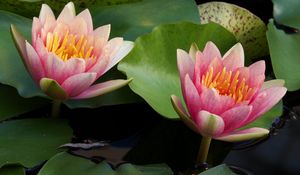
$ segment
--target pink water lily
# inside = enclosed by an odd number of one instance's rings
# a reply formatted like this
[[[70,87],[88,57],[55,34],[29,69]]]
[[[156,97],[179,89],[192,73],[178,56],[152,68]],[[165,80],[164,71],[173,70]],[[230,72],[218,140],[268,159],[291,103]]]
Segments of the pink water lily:
[[[119,37],[113,38],[109,40],[110,29],[110,25],[106,25],[99,27],[94,30],[91,15],[88,9],[87,9],[76,15],[74,5],[71,1],[64,8],[56,19],[49,5],[43,4],[40,13],[39,18],[34,17],[32,27],[32,43],[27,42],[12,24],[11,31],[21,56],[22,57],[28,71],[34,80],[47,95],[56,100],[77,99],[82,99],[94,97],[114,90],[128,84],[131,80],[113,80],[96,84],[93,83],[106,72],[119,62],[122,58],[126,56],[133,46],[133,42],[125,41]]]
[[[265,62],[259,61],[253,64],[248,67],[244,67],[244,52],[241,44],[236,44],[222,57],[219,50],[214,43],[208,42],[204,48],[203,52],[199,51],[193,46],[188,53],[180,49],[177,50],[177,64],[179,70],[182,90],[183,95],[188,112],[187,113],[179,98],[172,94],[172,103],[175,109],[184,122],[191,128],[203,136],[209,138],[232,142],[256,138],[266,135],[269,131],[267,129],[254,127],[242,130],[240,128],[255,120],[279,102],[286,92],[287,88],[283,87],[284,80],[273,80],[264,82]]]

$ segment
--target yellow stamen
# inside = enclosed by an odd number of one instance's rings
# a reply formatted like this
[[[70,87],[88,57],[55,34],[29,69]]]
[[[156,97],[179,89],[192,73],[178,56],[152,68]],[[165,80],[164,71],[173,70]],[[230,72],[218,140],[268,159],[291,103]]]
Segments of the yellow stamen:
[[[210,67],[208,71],[202,75],[201,79],[201,83],[205,86],[209,88],[213,88],[221,95],[229,96],[234,99],[237,103],[239,103],[245,100],[247,100],[254,94],[255,90],[251,88],[246,84],[246,80],[244,77],[240,77],[240,72],[238,71],[234,72],[226,70],[226,67],[223,68],[222,71],[216,72],[215,73],[213,67]]]
[[[66,61],[71,58],[80,58],[87,59],[91,58],[95,59],[97,56],[93,54],[94,48],[92,45],[89,44],[87,36],[81,35],[80,38],[76,35],[71,34],[70,35],[68,30],[65,35],[62,38],[56,31],[54,34],[50,32],[47,35],[45,43],[45,46],[48,51],[48,52],[52,52],[54,53],[64,61]]]

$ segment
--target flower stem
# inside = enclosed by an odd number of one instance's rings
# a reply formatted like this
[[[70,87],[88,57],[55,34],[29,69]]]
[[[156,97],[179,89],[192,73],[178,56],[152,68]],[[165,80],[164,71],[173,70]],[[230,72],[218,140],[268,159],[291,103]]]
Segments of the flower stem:
[[[58,118],[60,113],[60,108],[62,101],[58,100],[53,100],[51,113],[51,117],[54,118]]]
[[[198,153],[197,160],[196,164],[202,164],[206,163],[207,157],[208,154],[211,141],[211,137],[207,137],[203,136],[202,138],[200,147]]]

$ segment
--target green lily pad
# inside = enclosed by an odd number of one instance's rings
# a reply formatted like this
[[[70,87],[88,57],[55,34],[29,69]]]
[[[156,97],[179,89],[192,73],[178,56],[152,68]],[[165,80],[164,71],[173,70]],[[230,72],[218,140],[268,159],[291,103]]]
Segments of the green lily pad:
[[[61,145],[65,143],[69,142],[72,136],[72,131],[69,127],[66,120],[42,119],[25,119],[21,120],[16,120],[4,122],[0,123],[0,167],[8,163],[19,163],[27,167],[32,167],[48,159],[59,151],[57,148]]]
[[[64,152],[56,155],[49,160],[40,171],[37,175],[94,175],[98,175],[102,174],[109,175],[142,175],[140,174],[147,175],[171,175],[173,174],[170,168],[163,164],[155,165],[139,166],[133,165],[128,163],[120,165],[116,170],[113,170],[109,164],[104,161],[98,164],[96,164],[89,160],[81,157],[75,156]]]
[[[42,98],[38,97],[32,98],[24,98],[18,95],[17,91],[12,87],[6,85],[0,84],[0,121],[5,120],[12,117],[28,112],[39,107],[45,106],[45,105],[49,103],[49,100]]]
[[[294,34],[287,34],[283,31],[276,28],[273,21],[271,20],[268,25],[267,37],[269,45],[272,65],[276,78],[285,80],[285,85],[289,91],[294,91],[300,89],[300,76],[299,71],[300,61],[299,57],[300,53],[300,35]]]
[[[91,11],[93,18],[94,26],[111,23],[112,25],[112,37],[117,36],[123,36],[128,40],[135,40],[136,37],[151,31],[154,26],[164,23],[169,23],[180,20],[197,21],[198,17],[197,7],[194,1],[190,0],[169,0],[162,3],[158,0],[146,0],[130,4],[124,3],[118,3],[119,5],[108,6],[98,5],[93,7]],[[0,11],[0,35],[3,36],[0,42],[0,52],[2,53],[0,57],[0,82],[17,88],[20,95],[24,97],[44,96],[27,72],[19,56],[9,33],[10,24],[14,24],[26,38],[30,38],[31,20],[5,11]],[[104,105],[112,105],[126,103],[132,103],[142,100],[127,87],[121,89],[99,97],[85,100],[72,100],[65,102],[70,108],[85,107],[98,107]],[[113,79],[118,79],[123,77],[123,75],[115,69],[108,72],[105,76],[100,78],[98,82]]]
[[[25,171],[23,167],[21,165],[13,164],[9,164],[2,166],[0,169],[0,175],[25,175]]]
[[[224,164],[218,166],[208,169],[210,170],[204,171],[205,172],[198,174],[201,175],[237,175],[237,174],[232,172],[229,167]]]
[[[295,28],[300,29],[300,13],[299,9],[300,5],[300,1],[298,0],[272,0],[274,5],[273,10],[273,14],[276,21],[281,24]]]
[[[207,42],[208,41],[212,41],[216,44],[223,54],[227,50],[234,45],[236,41],[233,35],[221,26],[217,24],[212,23],[201,25],[185,22],[182,23],[163,25],[156,28],[151,33],[138,38],[135,43],[135,46],[128,56],[119,63],[118,69],[124,72],[128,77],[132,77],[133,81],[129,85],[132,90],[146,100],[150,104],[152,108],[162,115],[168,118],[177,119],[178,117],[171,104],[170,97],[173,94],[182,98],[181,90],[177,66],[176,50],[179,48],[188,51],[192,43],[196,42],[201,51]]]
[[[205,24],[211,21],[217,23],[221,25],[234,34],[234,35],[239,43],[240,41],[244,48],[246,58],[256,58],[268,55],[269,54],[266,36],[265,32],[267,28],[263,21],[252,13],[246,9],[233,4],[222,2],[209,2],[207,3],[201,4],[198,6],[200,17],[201,24]],[[247,64],[251,62],[250,60],[247,60]]]

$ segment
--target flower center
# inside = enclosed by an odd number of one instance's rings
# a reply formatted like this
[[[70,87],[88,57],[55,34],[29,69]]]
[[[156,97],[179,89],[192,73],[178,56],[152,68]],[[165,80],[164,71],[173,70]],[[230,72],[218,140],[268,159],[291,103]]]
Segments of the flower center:
[[[250,88],[246,83],[246,81],[244,77],[243,79],[239,78],[240,71],[237,71],[233,74],[232,71],[226,71],[226,67],[225,67],[219,72],[214,75],[214,70],[212,66],[207,73],[206,71],[206,74],[202,75],[201,83],[207,87],[216,89],[220,95],[223,95],[232,97],[236,102],[236,103],[249,99],[250,96],[254,93],[254,89]]]
[[[82,35],[79,38],[77,35],[69,34],[69,32],[66,33],[64,37],[60,37],[56,31],[53,35],[50,31],[47,35],[46,42],[46,47],[48,51],[48,52],[52,52],[54,53],[58,56],[64,61],[66,61],[71,58],[81,58],[85,59],[92,58],[96,58],[96,57],[93,53],[94,47],[92,46],[88,46],[87,43],[88,41],[86,36]]]

